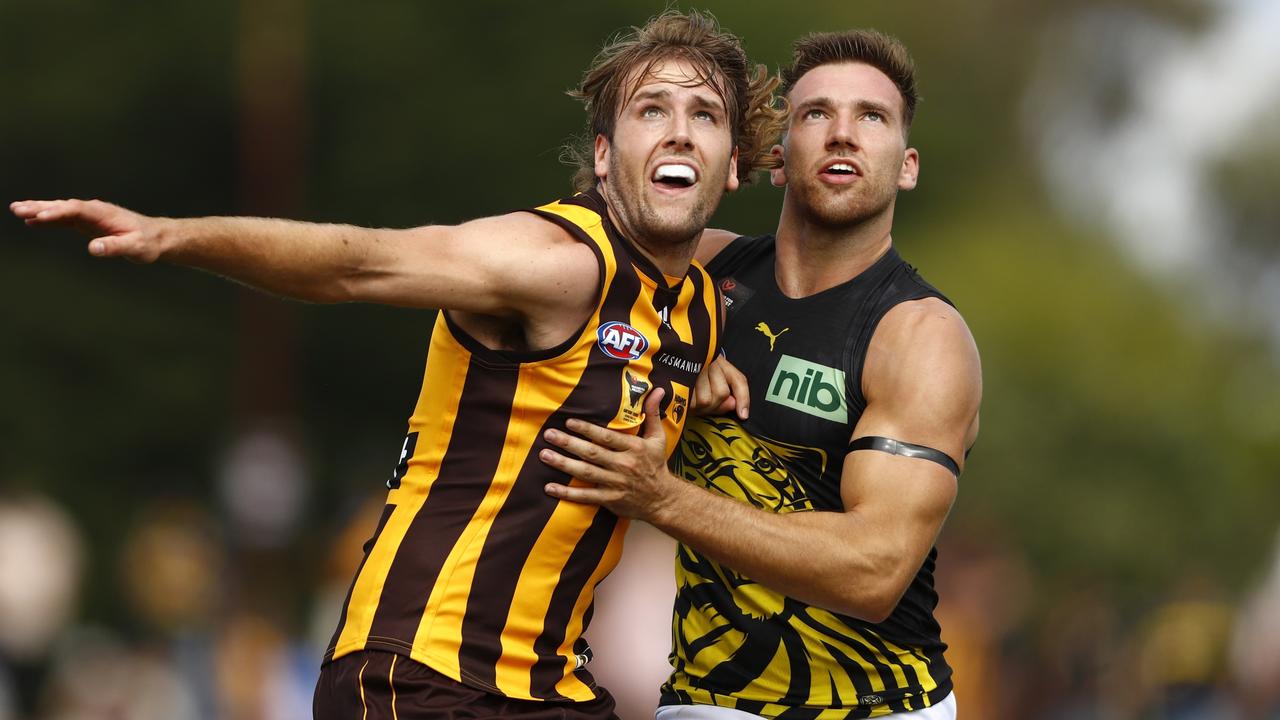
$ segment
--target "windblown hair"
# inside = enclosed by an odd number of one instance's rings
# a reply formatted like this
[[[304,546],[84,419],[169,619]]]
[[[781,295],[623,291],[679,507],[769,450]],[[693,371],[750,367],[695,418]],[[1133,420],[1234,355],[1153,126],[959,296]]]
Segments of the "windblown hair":
[[[737,36],[721,29],[713,16],[696,11],[684,13],[668,10],[642,26],[614,38],[600,51],[585,74],[579,87],[568,94],[583,101],[588,115],[586,134],[569,142],[562,156],[567,163],[578,166],[573,180],[575,189],[582,192],[594,186],[594,140],[599,134],[612,141],[618,115],[658,62],[673,59],[686,60],[698,73],[689,85],[707,84],[722,100],[728,115],[733,143],[738,152],[738,178],[746,184],[754,172],[771,166],[769,150],[780,133],[786,113],[775,105],[774,91],[780,82],[761,65],[751,66]]]
[[[909,52],[897,38],[874,30],[853,30],[844,32],[813,33],[798,40],[793,47],[793,64],[783,71],[781,93],[785,96],[806,72],[823,65],[850,62],[864,63],[881,71],[896,85],[903,99],[904,113],[904,133],[911,127],[919,97],[915,80],[915,66]]]

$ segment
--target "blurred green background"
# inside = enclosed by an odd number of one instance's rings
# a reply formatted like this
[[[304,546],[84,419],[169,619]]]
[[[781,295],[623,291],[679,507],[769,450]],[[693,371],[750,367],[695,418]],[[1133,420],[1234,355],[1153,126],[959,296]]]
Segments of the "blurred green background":
[[[1236,611],[1264,581],[1280,524],[1280,101],[1280,18],[1271,0],[1194,0],[778,3],[699,2],[742,38],[754,60],[775,68],[788,62],[790,41],[809,31],[871,26],[899,36],[914,53],[923,97],[911,139],[922,155],[921,187],[899,199],[895,244],[964,312],[983,355],[985,390],[981,432],[940,547],[943,635],[956,646],[971,624],[949,639],[947,588],[979,586],[956,569],[996,556],[1008,568],[987,596],[987,663],[1000,668],[991,717],[1049,717],[1025,698],[1065,671],[1032,661],[1061,640],[1063,601],[1085,592],[1114,624],[1113,642],[1082,664],[1106,677],[1138,668],[1144,622],[1185,598]],[[663,3],[339,2],[320,0],[117,2],[0,0],[0,198],[99,197],[154,215],[260,214],[378,226],[450,223],[541,203],[569,192],[571,169],[558,162],[560,145],[584,126],[582,109],[566,95],[606,37],[663,9]],[[133,638],[169,633],[137,610],[120,576],[132,530],[159,516],[200,532],[227,557],[217,583],[222,606],[250,607],[291,633],[303,634],[331,560],[330,542],[382,488],[416,397],[431,323],[430,313],[370,306],[311,306],[266,297],[188,269],[94,261],[70,232],[28,230],[12,217],[0,223],[0,399],[0,484],[7,498],[45,497],[75,526],[85,560],[73,620]],[[754,234],[773,231],[782,194],[762,182],[726,198],[712,225]],[[249,484],[248,512],[232,498],[244,462],[290,474],[281,496]],[[1236,630],[1212,631],[1208,684],[1223,683]],[[1118,716],[1150,715],[1153,701],[1116,702]],[[1274,676],[1241,713],[1280,694]],[[278,517],[250,512],[273,503],[293,509]]]

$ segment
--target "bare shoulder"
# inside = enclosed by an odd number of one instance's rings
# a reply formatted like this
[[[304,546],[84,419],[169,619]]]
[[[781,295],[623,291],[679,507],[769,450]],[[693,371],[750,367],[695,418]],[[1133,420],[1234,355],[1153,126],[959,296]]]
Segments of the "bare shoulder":
[[[734,240],[741,235],[737,233],[721,229],[708,228],[703,231],[695,254],[695,260],[704,265],[709,262]]]
[[[473,220],[456,227],[457,242],[471,245],[484,246],[488,257],[487,265],[507,281],[520,284],[549,282],[557,285],[556,278],[589,283],[598,275],[598,262],[593,251],[564,228],[537,215],[527,212],[515,212]]]
[[[917,427],[942,430],[963,448],[971,444],[977,434],[977,420],[982,392],[981,362],[976,344],[964,319],[954,307],[935,297],[901,303],[890,310],[880,322],[869,345],[861,386],[869,403]]]
[[[966,322],[957,309],[939,298],[929,297],[898,304],[887,312],[878,325],[872,339],[872,349],[893,352],[956,352],[962,355],[971,355],[973,360],[977,361],[977,347]]]
[[[440,307],[494,316],[544,316],[569,311],[575,312],[594,303],[598,286],[599,264],[594,252],[563,228],[532,213],[516,212],[482,218],[450,226],[424,226],[408,231],[407,244],[416,263],[399,263],[423,268],[419,283],[444,288],[442,295],[450,299]]]

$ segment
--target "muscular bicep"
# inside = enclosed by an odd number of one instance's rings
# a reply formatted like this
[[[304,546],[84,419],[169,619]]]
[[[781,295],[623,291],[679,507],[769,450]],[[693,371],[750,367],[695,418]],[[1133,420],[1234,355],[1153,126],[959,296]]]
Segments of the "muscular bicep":
[[[882,319],[870,346],[862,377],[867,406],[849,439],[875,436],[926,447],[945,454],[963,467],[964,452],[976,436],[981,384],[979,359],[969,331],[958,313],[947,304],[932,299],[901,304]],[[903,590],[933,544],[955,498],[958,486],[957,477],[946,465],[915,453],[899,454],[878,449],[862,449],[846,455],[840,490],[846,511],[857,514],[876,536],[897,583]]]
[[[884,576],[883,581],[894,588],[895,601],[906,588],[932,547],[956,497],[958,480],[951,472],[939,465],[923,460],[874,451],[857,451],[846,455],[842,473],[841,492],[846,511],[857,517],[860,537],[856,539],[875,557],[875,565]]]
[[[862,377],[862,389],[868,404],[851,437],[879,436],[927,447],[944,453],[963,468],[964,454],[976,438],[982,387],[980,363],[976,346],[963,319],[955,309],[940,300],[930,298],[898,305],[881,320],[869,346]]]
[[[357,280],[356,299],[417,307],[442,308],[494,316],[546,314],[589,306],[598,292],[599,264],[592,250],[557,226],[527,212],[481,219],[454,226],[428,226],[399,231],[388,231],[374,247]]]

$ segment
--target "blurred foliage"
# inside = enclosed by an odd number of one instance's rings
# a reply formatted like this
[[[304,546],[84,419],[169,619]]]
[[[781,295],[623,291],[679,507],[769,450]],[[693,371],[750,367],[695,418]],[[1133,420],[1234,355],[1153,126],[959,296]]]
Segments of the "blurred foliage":
[[[1105,582],[1132,606],[1144,605],[1193,567],[1235,590],[1259,568],[1276,526],[1280,495],[1280,369],[1261,338],[1209,324],[1186,295],[1145,278],[1107,243],[1049,213],[1019,124],[1018,105],[1038,39],[1057,17],[1087,2],[1039,3],[987,0],[923,12],[919,4],[809,2],[779,12],[775,3],[718,1],[705,3],[770,68],[787,62],[791,40],[811,30],[871,26],[899,35],[915,52],[924,96],[912,140],[922,151],[922,184],[900,202],[896,237],[903,253],[963,309],[983,352],[986,388],[982,436],[968,466],[952,525],[994,523],[1026,554],[1045,591],[1088,579]],[[28,232],[13,219],[1,222],[0,387],[0,483],[44,489],[72,509],[97,555],[88,611],[108,618],[118,611],[111,566],[124,524],[145,501],[167,496],[213,500],[220,455],[246,420],[237,402],[246,338],[240,327],[243,289],[179,268],[97,264],[68,232]],[[306,119],[295,128],[306,152],[300,218],[388,226],[457,221],[539,203],[568,192],[571,170],[557,163],[560,145],[583,127],[582,110],[566,95],[605,38],[663,8],[658,2],[424,3],[405,0],[359,4],[319,0],[306,4]],[[5,0],[0,3],[0,79],[7,91],[0,126],[0,197],[99,196],[148,212],[176,215],[236,213],[239,166],[238,5],[180,0],[171,3]],[[367,306],[317,307],[287,303],[296,328],[296,424],[316,488],[309,527],[294,549],[330,534],[361,498],[379,491],[415,400],[432,314]],[[774,229],[781,194],[765,183],[727,198],[714,224],[756,234]],[[1245,183],[1232,189],[1248,218],[1275,218],[1271,196]],[[1197,4],[1133,1],[1193,26],[1203,18]]]

